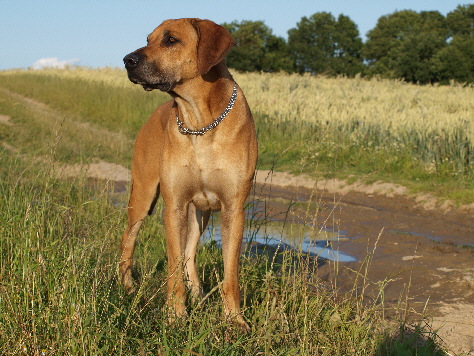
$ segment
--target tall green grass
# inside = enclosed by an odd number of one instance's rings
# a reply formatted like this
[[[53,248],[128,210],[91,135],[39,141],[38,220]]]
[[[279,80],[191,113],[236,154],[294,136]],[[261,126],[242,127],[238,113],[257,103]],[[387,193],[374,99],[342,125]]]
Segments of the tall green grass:
[[[281,355],[389,355],[443,354],[433,334],[426,336],[427,328],[421,327],[406,335],[384,324],[383,286],[390,281],[383,281],[370,298],[358,292],[358,285],[346,294],[341,294],[317,277],[317,263],[312,257],[288,251],[267,259],[266,255],[243,257],[240,275],[244,314],[253,329],[248,335],[240,334],[224,321],[219,288],[222,277],[223,264],[220,251],[213,242],[199,248],[198,261],[205,290],[212,293],[204,304],[189,308],[189,318],[169,326],[165,309],[166,258],[164,234],[159,207],[156,216],[146,220],[136,250],[136,276],[138,288],[135,294],[128,295],[118,283],[119,240],[125,223],[124,196],[113,193],[109,182],[90,182],[83,178],[65,180],[55,179],[53,162],[36,162],[0,148],[0,195],[2,221],[0,231],[0,355]],[[356,275],[363,274],[370,261],[370,255]],[[368,281],[363,284],[369,290]]]
[[[57,109],[67,115],[80,116],[97,125],[118,132],[123,132],[133,138],[143,124],[158,105],[170,99],[168,95],[157,91],[147,95],[137,87],[122,88],[99,81],[95,81],[79,78],[56,75],[45,75],[32,70],[15,74],[2,75],[0,87],[33,99]]]

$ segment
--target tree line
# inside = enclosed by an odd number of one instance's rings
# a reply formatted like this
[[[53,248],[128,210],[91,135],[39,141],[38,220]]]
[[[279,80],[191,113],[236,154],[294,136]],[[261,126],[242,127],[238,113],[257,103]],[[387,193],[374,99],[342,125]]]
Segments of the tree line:
[[[358,74],[371,77],[376,75],[386,78],[402,78],[409,82],[424,84],[431,83],[448,83],[452,80],[462,83],[474,83],[474,5],[460,5],[445,16],[437,11],[427,11],[417,12],[409,10],[397,11],[391,14],[380,17],[375,27],[367,33],[367,39],[365,43],[361,39],[357,26],[349,17],[341,14],[336,19],[331,13],[319,12],[309,17],[303,17],[296,27],[288,30],[288,40],[274,35],[271,29],[261,21],[242,21],[222,24],[234,37],[236,44],[227,57],[228,66],[240,71],[254,71],[323,74],[331,76],[342,75],[352,77]]]

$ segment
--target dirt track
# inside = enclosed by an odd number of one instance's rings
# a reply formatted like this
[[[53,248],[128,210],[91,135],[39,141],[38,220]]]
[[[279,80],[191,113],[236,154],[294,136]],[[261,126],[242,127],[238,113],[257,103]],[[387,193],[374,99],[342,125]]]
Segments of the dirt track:
[[[428,206],[415,197],[400,194],[407,192],[400,186],[379,185],[378,193],[369,187],[360,186],[352,191],[340,182],[315,182],[303,177],[299,183],[286,174],[276,173],[267,178],[264,171],[256,181],[264,184],[262,192],[272,200],[273,213],[288,211],[288,201],[309,202],[319,202],[318,225],[341,232],[347,239],[333,244],[333,248],[358,258],[359,262],[340,263],[337,278],[337,286],[342,290],[349,290],[353,286],[354,273],[349,270],[359,270],[363,259],[375,249],[368,273],[368,280],[375,282],[392,279],[385,290],[385,300],[388,305],[395,305],[408,294],[409,309],[434,317],[434,328],[444,325],[439,334],[455,352],[474,352],[474,221],[472,211],[466,207],[451,210],[448,205],[430,201]],[[326,263],[319,268],[320,278],[335,283],[334,263]],[[295,207],[292,216],[301,222],[311,219],[302,208]]]

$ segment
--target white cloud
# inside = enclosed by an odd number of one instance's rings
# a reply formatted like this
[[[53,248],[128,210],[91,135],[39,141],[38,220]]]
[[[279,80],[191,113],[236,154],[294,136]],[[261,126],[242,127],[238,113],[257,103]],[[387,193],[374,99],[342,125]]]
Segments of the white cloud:
[[[36,61],[32,66],[33,69],[41,69],[45,67],[49,67],[58,68],[62,69],[68,66],[78,65],[80,61],[79,59],[75,58],[67,60],[62,60],[61,62],[58,58],[54,57],[50,58],[49,57],[47,58],[43,58]]]

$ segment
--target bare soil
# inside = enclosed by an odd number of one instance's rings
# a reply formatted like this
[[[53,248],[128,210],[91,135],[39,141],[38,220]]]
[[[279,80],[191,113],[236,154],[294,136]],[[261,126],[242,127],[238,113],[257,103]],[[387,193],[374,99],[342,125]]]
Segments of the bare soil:
[[[316,181],[306,177],[295,177],[285,173],[274,173],[266,171],[257,173],[258,189],[270,197],[280,197],[271,204],[272,214],[288,211],[288,205],[282,198],[298,202],[315,202],[319,207],[317,218],[318,225],[341,232],[343,239],[333,243],[333,248],[356,257],[358,261],[335,264],[331,262],[323,264],[318,268],[320,277],[333,284],[342,291],[352,289],[356,270],[360,271],[366,257],[373,253],[367,273],[367,280],[375,283],[390,279],[384,294],[386,305],[393,307],[392,312],[399,313],[409,309],[414,317],[422,315],[433,318],[433,327],[454,353],[474,354],[474,222],[472,209],[468,205],[455,210],[452,204],[440,203],[431,195],[423,195],[424,199],[407,195],[407,190],[402,186],[378,182],[370,187],[357,183],[351,187],[344,181]],[[312,221],[315,216],[309,216],[306,210],[297,204],[291,213],[293,217],[303,223]],[[371,292],[369,287],[364,291],[371,298]]]

